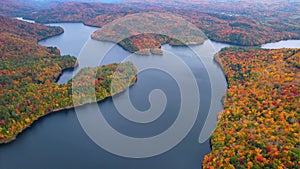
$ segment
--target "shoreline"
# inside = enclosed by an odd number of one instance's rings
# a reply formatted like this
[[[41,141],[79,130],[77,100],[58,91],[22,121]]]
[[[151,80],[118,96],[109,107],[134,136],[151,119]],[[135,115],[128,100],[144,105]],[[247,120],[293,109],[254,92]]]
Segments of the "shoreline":
[[[129,52],[138,55],[144,55],[148,56],[152,55],[156,55],[160,56],[163,55],[163,50],[161,48],[162,46],[167,44],[173,47],[180,47],[193,46],[200,45],[204,44],[205,40],[209,39],[207,38],[206,38],[201,42],[190,42],[187,44],[174,44],[169,42],[163,43],[159,47],[153,48],[142,49],[138,51],[133,51],[126,49],[127,48],[119,43],[121,42],[117,42],[109,40],[104,39],[100,39],[94,38],[91,34],[91,39],[94,40],[103,42],[107,42],[114,43],[119,46],[127,52]]]
[[[225,74],[224,68],[222,64],[219,60],[220,57],[218,56],[221,54],[218,54],[222,51],[223,47],[220,51],[215,54],[214,53],[213,60],[214,62],[218,64],[218,65],[221,69],[226,81],[227,85],[228,85],[228,79],[226,75]],[[227,87],[228,90],[228,86]]]
[[[49,38],[61,35],[64,33],[64,29],[62,27],[54,26],[47,26],[49,27],[57,27],[62,30],[62,31],[58,33],[51,36],[49,36],[39,39],[38,38],[36,42],[38,45],[40,41],[45,40]],[[46,26],[48,25],[44,25]]]
[[[221,40],[212,39],[208,37],[206,38],[208,39],[215,42],[222,43],[230,45],[233,45],[239,47],[263,47],[261,46],[270,43],[276,43],[281,41],[294,40],[300,40],[300,37],[292,38],[284,38],[276,41],[275,39],[274,41],[272,40],[266,41],[265,43],[252,45],[245,45],[229,42],[228,42]],[[50,22],[48,21],[44,22],[40,22],[32,19],[33,18],[27,18],[26,16],[21,18],[33,21],[39,24],[42,24],[48,26],[45,24],[51,24],[68,23],[80,23],[84,25],[85,26],[97,28],[101,28],[104,26],[97,26],[90,24],[88,24],[83,21],[54,21]],[[131,51],[129,51],[125,49],[125,50],[129,52]],[[113,41],[109,41],[107,42],[111,42]],[[133,53],[135,53],[134,52],[130,52]],[[54,36],[56,36],[55,34]],[[96,40],[95,38],[94,40]],[[162,45],[164,45],[163,43]]]
[[[77,58],[75,64],[75,65],[71,67],[69,67],[62,69],[60,74],[58,76],[55,81],[55,83],[59,83],[58,82],[63,74],[65,70],[66,71],[73,71],[74,70],[79,66]],[[62,55],[61,57],[63,57]]]
[[[98,103],[99,103],[106,100],[107,99],[112,98],[114,96],[121,94],[126,90],[127,90],[135,84],[137,80],[137,77],[136,80],[133,84],[131,84],[123,90],[119,92],[112,95],[106,97],[102,99],[96,100],[91,102],[85,103],[78,105],[75,106],[75,105],[62,108],[51,110],[53,111],[48,112],[41,116],[36,119],[37,120],[32,121],[32,123],[24,128],[18,133],[13,137],[9,139],[3,139],[3,141],[0,141],[0,146],[2,145],[9,144],[16,140],[18,136],[24,132],[31,127],[34,123],[38,122],[41,118],[45,118],[47,116],[55,113],[59,113],[61,111],[66,111],[79,107],[84,106],[89,104]]]

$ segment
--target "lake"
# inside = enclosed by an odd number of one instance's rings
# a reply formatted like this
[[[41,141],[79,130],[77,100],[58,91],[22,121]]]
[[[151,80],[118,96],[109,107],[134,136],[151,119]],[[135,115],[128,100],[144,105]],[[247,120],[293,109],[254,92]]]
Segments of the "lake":
[[[206,131],[202,138],[206,138],[208,134],[214,130],[216,123],[216,116],[219,111],[222,110],[221,97],[226,91],[227,85],[221,69],[218,64],[213,61],[213,57],[214,53],[222,48],[230,45],[214,42],[207,40],[204,44],[190,47],[173,47],[165,44],[162,48],[165,52],[163,56],[139,56],[133,55],[132,58],[146,64],[151,61],[162,62],[169,54],[179,56],[191,70],[197,82],[200,95],[199,111],[195,123],[186,137],[176,146],[172,149],[162,154],[153,157],[137,159],[121,157],[108,152],[95,144],[87,135],[82,128],[76,114],[74,109],[55,113],[43,118],[36,122],[28,129],[18,136],[16,141],[0,146],[0,169],[16,169],[21,168],[25,169],[70,168],[74,169],[89,168],[130,168],[128,169],[141,168],[149,169],[156,168],[167,168],[180,169],[184,168],[195,169],[200,169],[204,155],[210,152],[210,147],[209,140],[203,139],[204,143],[199,143],[199,136],[202,130]],[[113,128],[119,132],[132,137],[139,138],[150,137],[158,134],[166,130],[172,126],[178,115],[181,100],[180,95],[179,88],[174,78],[165,72],[153,69],[150,69],[139,73],[137,83],[128,90],[132,103],[138,110],[143,111],[149,109],[150,105],[148,98],[150,92],[155,89],[159,89],[164,91],[168,102],[162,115],[152,123],[142,124],[130,121],[119,114],[111,97],[97,104],[105,118]],[[122,61],[131,54],[113,43],[90,40],[89,35],[97,28],[85,26],[80,23],[60,23],[56,24],[50,24],[63,27],[65,31],[63,34],[39,42],[39,44],[46,46],[56,46],[60,49],[62,54],[70,54],[78,57],[81,49],[87,41],[93,44],[93,52],[100,52],[106,46],[114,46],[106,55],[104,60],[99,65]],[[64,83],[73,76],[73,72],[65,72],[58,82]],[[216,47],[214,51],[207,51],[203,49],[211,46]],[[80,108],[82,112],[88,111],[89,106],[84,106]],[[123,93],[113,98],[117,100],[122,98]],[[85,58],[79,58],[80,67]],[[199,59],[195,52],[203,57],[203,61]],[[209,106],[213,104],[213,110],[209,113]],[[117,142],[120,140],[109,140],[112,142]],[[207,72],[213,72],[212,76]],[[185,78],[188,84],[189,79]],[[213,84],[210,83],[213,78]],[[273,47],[269,45],[268,48]]]

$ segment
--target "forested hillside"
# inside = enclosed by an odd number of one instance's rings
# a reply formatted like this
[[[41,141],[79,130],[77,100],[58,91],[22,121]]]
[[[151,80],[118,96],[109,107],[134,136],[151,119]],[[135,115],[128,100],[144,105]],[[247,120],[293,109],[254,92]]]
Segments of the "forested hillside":
[[[290,49],[268,50],[256,48],[227,48],[220,51],[216,57],[223,66],[225,75],[228,81],[228,90],[226,96],[224,110],[220,113],[218,125],[211,138],[212,152],[204,158],[203,164],[203,168],[291,168],[298,169],[300,166],[300,110],[299,106],[300,100],[300,49]]]
[[[94,99],[99,100],[103,99],[114,94],[119,93],[135,82],[136,70],[132,63],[113,64],[96,68],[85,68],[79,72],[80,73],[73,78],[78,79],[86,79],[84,80],[77,80],[75,84],[72,84],[72,80],[67,84],[58,85],[56,81],[64,69],[69,68],[73,68],[77,66],[77,61],[75,57],[71,56],[60,56],[60,52],[57,48],[49,47],[44,47],[37,44],[37,40],[62,33],[62,29],[58,27],[49,27],[25,22],[0,16],[0,72],[0,83],[1,87],[0,94],[0,143],[10,142],[15,136],[29,126],[40,117],[52,112],[67,108],[69,108],[91,102],[91,101],[84,98],[90,97],[90,95],[78,93],[78,91],[86,91],[96,88]],[[110,84],[113,78],[118,82],[112,90]],[[76,94],[73,98],[73,89]],[[122,71],[115,73],[117,69]],[[93,81],[94,77],[97,80]]]

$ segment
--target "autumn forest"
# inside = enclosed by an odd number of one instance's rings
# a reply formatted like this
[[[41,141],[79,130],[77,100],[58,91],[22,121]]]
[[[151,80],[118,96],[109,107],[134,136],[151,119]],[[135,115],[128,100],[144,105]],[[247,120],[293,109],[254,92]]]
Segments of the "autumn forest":
[[[88,91],[95,87],[96,100],[101,100],[111,95],[122,92],[125,88],[131,85],[135,82],[136,74],[136,69],[131,63],[113,64],[97,68],[87,68],[83,69],[67,84],[58,85],[56,82],[61,73],[65,69],[77,67],[77,61],[75,57],[71,56],[60,56],[59,49],[51,47],[44,47],[37,44],[37,41],[44,38],[62,33],[62,29],[58,27],[49,27],[41,25],[28,23],[5,17],[0,17],[1,23],[1,65],[0,69],[1,73],[1,83],[2,89],[0,92],[1,96],[0,113],[0,143],[10,142],[16,135],[29,126],[40,117],[52,112],[64,109],[69,109],[76,106],[92,102],[86,98],[91,95],[84,96],[81,91]],[[112,92],[110,83],[113,79],[117,79],[120,86],[115,86]],[[87,79],[84,81],[75,79]],[[72,80],[77,82],[72,84]],[[71,95],[74,91],[74,97]]]
[[[218,168],[243,168],[248,169],[271,168],[287,168],[296,169],[300,167],[300,48],[263,49],[260,45],[283,40],[300,40],[300,3],[296,1],[275,0],[259,1],[236,0],[228,1],[193,0],[189,1],[179,0],[175,2],[164,1],[160,3],[153,0],[142,1],[138,0],[121,1],[117,3],[101,3],[96,0],[91,2],[73,1],[52,1],[38,2],[31,0],[26,3],[20,0],[1,0],[0,5],[0,143],[3,145],[17,139],[18,135],[39,119],[50,114],[101,101],[115,95],[120,94],[137,82],[138,70],[133,62],[113,63],[97,67],[84,67],[65,84],[57,84],[58,80],[65,70],[77,70],[79,63],[76,57],[68,55],[62,56],[59,48],[42,46],[37,43],[41,40],[64,34],[64,29],[58,26],[47,26],[48,23],[82,23],[87,26],[102,28],[90,35],[93,40],[114,42],[126,51],[137,54],[141,57],[165,57],[161,46],[168,44],[173,47],[178,46],[201,45],[207,40],[234,45],[236,47],[225,47],[214,55],[214,61],[220,65],[226,79],[228,87],[223,99],[223,109],[216,118],[218,122],[216,128],[210,138],[211,152],[205,154],[201,164],[203,168],[211,169]],[[16,19],[16,17],[33,20],[35,24]]]

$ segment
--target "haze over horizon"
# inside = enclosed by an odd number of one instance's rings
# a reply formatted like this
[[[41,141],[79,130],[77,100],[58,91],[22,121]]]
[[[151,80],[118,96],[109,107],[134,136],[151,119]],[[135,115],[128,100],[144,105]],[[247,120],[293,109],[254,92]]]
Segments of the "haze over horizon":
[[[22,3],[39,2],[94,2],[113,3],[130,3],[134,2],[153,3],[162,3],[156,0],[28,0],[24,2],[23,0],[15,0]],[[298,0],[212,0],[209,2],[222,3],[238,3],[247,1],[250,3],[265,3],[269,4],[278,3],[280,2],[281,3],[285,2],[290,3],[300,3],[300,1]],[[168,1],[168,3],[174,2],[175,3],[179,3],[177,2],[184,3],[191,3],[204,2],[208,2],[204,0],[171,0],[173,1]],[[15,1],[13,0],[6,0],[9,1]]]

